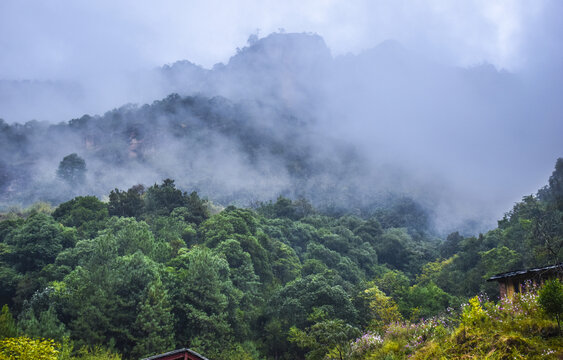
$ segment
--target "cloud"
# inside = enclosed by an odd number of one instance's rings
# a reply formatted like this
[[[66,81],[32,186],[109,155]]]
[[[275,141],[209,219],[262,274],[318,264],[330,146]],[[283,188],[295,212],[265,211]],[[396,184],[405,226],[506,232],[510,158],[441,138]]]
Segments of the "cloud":
[[[480,0],[453,2],[444,0],[418,1],[395,0],[391,1],[270,1],[243,0],[239,1],[191,1],[169,0],[156,2],[142,1],[36,1],[24,0],[20,1],[5,1],[0,4],[0,43],[3,53],[0,63],[0,78],[17,79],[91,79],[103,74],[114,74],[157,66],[185,58],[209,68],[217,62],[226,62],[235,48],[244,46],[247,37],[258,29],[265,35],[282,28],[289,32],[315,32],[323,36],[335,55],[361,51],[370,48],[387,39],[396,39],[406,46],[431,58],[458,65],[469,65],[485,61],[502,68],[513,69],[523,65],[529,56],[525,42],[528,38],[545,43],[555,42],[548,28],[541,39],[533,35],[542,24],[542,19],[556,16],[554,12],[545,10],[560,7],[556,1],[541,1],[528,2],[513,0],[490,1]]]
[[[554,0],[541,0],[530,2],[515,0],[450,2],[446,0],[414,1],[401,0],[299,1],[246,0],[234,1],[207,0],[203,1],[164,0],[157,3],[150,1],[67,1],[63,0],[43,1],[0,1],[0,81],[4,80],[0,102],[0,117],[9,122],[24,122],[31,119],[59,121],[89,113],[100,113],[128,102],[149,102],[162,95],[158,83],[141,87],[136,79],[146,79],[150,70],[162,65],[184,59],[208,68],[219,62],[227,63],[237,48],[245,46],[249,35],[259,33],[262,37],[281,28],[288,32],[313,32],[322,36],[334,56],[350,53],[359,54],[389,39],[395,39],[417,55],[442,64],[468,66],[485,63],[517,72],[548,67],[561,62],[562,26],[557,15],[562,12],[562,3]],[[11,90],[10,84],[22,80],[56,82],[59,89],[73,87],[72,93],[41,91]],[[21,94],[21,98],[17,99],[8,93]]]

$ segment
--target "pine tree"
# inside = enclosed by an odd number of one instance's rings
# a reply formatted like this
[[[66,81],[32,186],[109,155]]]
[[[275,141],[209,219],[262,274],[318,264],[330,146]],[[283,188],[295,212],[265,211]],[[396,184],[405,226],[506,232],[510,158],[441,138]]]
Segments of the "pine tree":
[[[0,339],[4,338],[15,337],[17,334],[17,328],[13,317],[9,309],[8,305],[3,305],[2,309],[0,312]]]
[[[139,358],[171,350],[174,346],[173,317],[171,313],[171,306],[166,289],[159,277],[147,287],[147,293],[144,301],[139,306],[138,315],[133,327],[138,340],[132,351],[132,358]]]

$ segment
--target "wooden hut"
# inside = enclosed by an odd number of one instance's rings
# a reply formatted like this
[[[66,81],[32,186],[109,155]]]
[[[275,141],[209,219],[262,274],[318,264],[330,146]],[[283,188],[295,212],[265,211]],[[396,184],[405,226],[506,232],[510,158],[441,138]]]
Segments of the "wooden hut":
[[[183,349],[179,349],[165,353],[157,355],[151,356],[142,360],[208,360],[208,359],[194,351],[190,349],[186,348],[181,348]]]
[[[538,268],[523,270],[512,271],[499,274],[493,276],[486,280],[489,281],[498,281],[501,298],[506,297],[510,297],[519,292],[525,291],[526,282],[530,282],[530,284],[539,286],[545,282],[545,280],[556,277],[563,281],[563,263],[559,263],[559,264]]]

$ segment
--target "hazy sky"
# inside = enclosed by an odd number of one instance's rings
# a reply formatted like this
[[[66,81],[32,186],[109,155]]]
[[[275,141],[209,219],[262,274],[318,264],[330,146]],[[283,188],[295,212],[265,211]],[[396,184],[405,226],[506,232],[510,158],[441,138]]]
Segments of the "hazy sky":
[[[459,65],[469,65],[488,61],[499,68],[518,70],[541,58],[550,57],[554,51],[561,53],[560,36],[563,1],[473,0],[461,1],[439,0],[392,0],[386,1],[364,0],[288,0],[280,1],[258,0],[224,1],[214,0],[197,1],[181,0],[146,1],[142,0],[51,1],[1,0],[0,6],[0,79],[85,79],[96,76],[148,68],[183,59],[208,67],[219,62],[226,62],[236,48],[244,46],[249,35],[258,31],[262,37],[281,28],[289,32],[315,32],[322,36],[334,55],[359,52],[388,39],[398,40],[408,48],[440,62]]]

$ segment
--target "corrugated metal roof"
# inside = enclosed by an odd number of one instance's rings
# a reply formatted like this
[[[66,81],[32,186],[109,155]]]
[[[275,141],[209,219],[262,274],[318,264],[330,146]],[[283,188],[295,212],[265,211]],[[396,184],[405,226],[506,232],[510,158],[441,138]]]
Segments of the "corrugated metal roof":
[[[515,277],[516,276],[529,274],[536,273],[558,269],[558,268],[563,270],[563,263],[559,263],[559,264],[538,268],[529,269],[513,271],[497,274],[487,279],[487,281],[491,281],[503,278]]]
[[[141,360],[154,360],[159,359],[164,357],[182,353],[187,352],[193,355],[202,359],[203,360],[209,360],[209,359],[190,349],[186,348],[182,348],[165,353],[157,355],[155,355]]]

